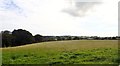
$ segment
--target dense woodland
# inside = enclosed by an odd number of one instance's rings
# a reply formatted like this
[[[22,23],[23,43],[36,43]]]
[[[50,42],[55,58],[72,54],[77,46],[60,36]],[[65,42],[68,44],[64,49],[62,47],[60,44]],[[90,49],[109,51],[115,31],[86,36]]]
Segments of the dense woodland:
[[[11,32],[7,30],[3,31],[1,31],[0,35],[2,35],[2,46],[0,47],[10,47],[24,45],[34,43],[43,42],[50,41],[54,41],[69,40],[118,40],[120,37],[119,36],[109,37],[105,37],[91,36],[43,36],[39,34],[37,34],[33,36],[32,33],[29,32],[29,31],[21,29],[17,29],[19,30],[14,30]]]

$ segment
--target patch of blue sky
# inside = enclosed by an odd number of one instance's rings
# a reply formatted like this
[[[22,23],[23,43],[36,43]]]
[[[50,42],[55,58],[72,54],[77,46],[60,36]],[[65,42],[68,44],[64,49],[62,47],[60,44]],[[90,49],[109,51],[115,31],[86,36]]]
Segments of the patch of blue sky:
[[[25,15],[23,13],[23,9],[14,2],[14,0],[0,0],[0,11],[8,11],[16,13],[18,15]]]

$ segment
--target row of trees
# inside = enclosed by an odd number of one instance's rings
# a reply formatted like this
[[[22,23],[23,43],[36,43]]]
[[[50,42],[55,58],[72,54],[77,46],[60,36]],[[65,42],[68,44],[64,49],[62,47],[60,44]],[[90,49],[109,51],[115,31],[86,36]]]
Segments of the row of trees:
[[[116,36],[117,37],[104,37],[90,36],[91,37],[85,36],[44,36],[37,34],[34,36],[28,31],[27,30],[19,29],[17,30],[15,30],[11,32],[6,30],[7,31],[3,31],[1,32],[2,36],[2,47],[17,46],[28,44],[42,42],[49,41],[53,41],[68,40],[116,40],[120,38],[120,37]]]
[[[19,30],[15,30],[12,32],[5,30],[7,31],[3,31],[1,32],[2,36],[2,47],[14,46],[18,46],[22,45],[29,44],[37,42],[40,42],[41,40],[41,35],[38,35],[38,34],[34,36],[28,31],[21,29],[17,29]]]

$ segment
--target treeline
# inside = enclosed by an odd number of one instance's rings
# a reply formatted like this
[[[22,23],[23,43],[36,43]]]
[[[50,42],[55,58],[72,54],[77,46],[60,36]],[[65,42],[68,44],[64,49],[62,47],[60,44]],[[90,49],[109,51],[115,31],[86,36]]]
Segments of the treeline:
[[[25,45],[26,44],[30,44],[34,42],[35,41],[33,35],[28,31],[21,29],[17,29],[19,30],[15,30],[12,32],[5,30],[7,31],[3,31],[1,32],[2,34],[2,47],[16,46]]]
[[[54,41],[69,40],[118,40],[120,37],[117,36],[113,37],[105,37],[91,36],[43,36],[39,34],[37,34],[33,36],[32,33],[29,32],[29,31],[21,29],[17,29],[19,30],[14,30],[11,32],[7,30],[3,31],[1,31],[2,37],[2,46],[0,47],[10,47],[24,45],[34,43],[43,42],[50,41]]]

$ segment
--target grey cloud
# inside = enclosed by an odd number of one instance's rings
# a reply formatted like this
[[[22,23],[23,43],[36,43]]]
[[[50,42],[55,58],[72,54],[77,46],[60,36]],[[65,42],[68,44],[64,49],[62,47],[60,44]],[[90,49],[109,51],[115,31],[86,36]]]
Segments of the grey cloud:
[[[102,3],[100,2],[77,2],[75,1],[71,3],[75,4],[70,7],[72,8],[68,8],[61,10],[64,12],[76,17],[81,17],[85,16],[87,11],[88,11],[93,7],[96,5]]]

